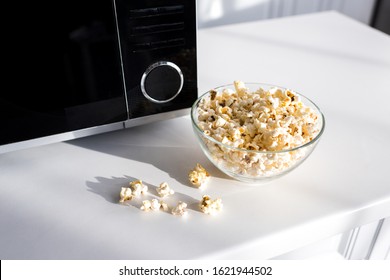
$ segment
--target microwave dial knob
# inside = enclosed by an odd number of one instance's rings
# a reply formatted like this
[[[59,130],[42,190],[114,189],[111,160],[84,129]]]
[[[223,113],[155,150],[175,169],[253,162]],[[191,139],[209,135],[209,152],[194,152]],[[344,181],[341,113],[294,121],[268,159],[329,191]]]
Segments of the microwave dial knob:
[[[149,100],[155,103],[165,103],[170,101],[177,97],[181,91],[183,86],[183,75],[181,69],[175,64],[171,62],[167,61],[159,61],[149,66],[143,74],[141,80],[141,90],[144,96]]]

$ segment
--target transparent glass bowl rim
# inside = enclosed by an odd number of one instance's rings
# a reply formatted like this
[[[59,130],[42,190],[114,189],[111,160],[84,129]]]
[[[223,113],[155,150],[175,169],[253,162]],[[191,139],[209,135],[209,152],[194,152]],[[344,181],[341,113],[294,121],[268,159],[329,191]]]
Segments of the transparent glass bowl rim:
[[[232,84],[226,84],[209,90],[201,95],[194,103],[191,108],[191,119],[193,126],[203,137],[212,142],[228,149],[237,151],[241,152],[261,154],[279,154],[286,153],[298,150],[303,148],[309,146],[319,140],[324,131],[325,127],[325,119],[323,114],[319,107],[310,99],[296,91],[289,89],[299,96],[303,97],[311,103],[319,113],[322,121],[322,125],[320,130],[318,134],[310,141],[306,143],[296,147],[289,149],[280,150],[274,151],[266,151],[252,150],[235,147],[225,144],[217,140],[210,136],[206,135],[202,129],[198,125],[194,118],[199,102],[212,90],[218,91],[222,89],[235,86]],[[271,84],[264,83],[244,82],[245,86],[254,86],[271,88],[275,87],[284,90],[288,89],[287,88]]]

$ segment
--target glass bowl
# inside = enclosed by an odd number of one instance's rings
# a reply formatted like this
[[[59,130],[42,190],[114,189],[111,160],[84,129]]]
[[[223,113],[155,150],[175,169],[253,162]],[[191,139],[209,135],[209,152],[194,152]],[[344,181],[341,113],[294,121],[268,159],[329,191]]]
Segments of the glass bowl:
[[[215,92],[221,92],[225,90],[232,92],[236,92],[234,84],[230,84],[216,88],[205,93],[198,98],[194,103],[191,109],[191,117],[193,129],[203,151],[210,161],[219,169],[226,174],[233,178],[246,183],[263,184],[278,178],[287,174],[299,166],[313,151],[320,139],[325,127],[325,120],[323,115],[318,106],[308,98],[294,91],[293,92],[300,100],[304,106],[311,108],[317,116],[315,133],[310,141],[291,148],[276,150],[259,150],[247,149],[230,145],[217,140],[204,132],[200,125],[199,116],[199,105],[202,100],[209,98],[212,93],[215,97]],[[278,88],[284,91],[287,89],[279,86],[260,83],[245,83],[245,87],[251,92],[257,91],[260,88],[267,91],[272,88]]]

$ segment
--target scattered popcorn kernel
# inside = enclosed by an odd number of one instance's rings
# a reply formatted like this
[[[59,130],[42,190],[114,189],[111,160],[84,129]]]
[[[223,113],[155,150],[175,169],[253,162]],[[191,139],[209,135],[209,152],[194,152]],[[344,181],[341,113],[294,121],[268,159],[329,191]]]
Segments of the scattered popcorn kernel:
[[[145,200],[142,202],[143,204],[140,208],[141,210],[146,211],[153,210],[151,211],[156,211],[160,210],[161,206],[162,206],[160,202],[156,199],[151,199],[153,200]]]
[[[202,167],[198,162],[195,168],[189,172],[189,179],[192,184],[197,187],[201,187],[204,183],[206,183],[210,176],[210,175],[206,170],[204,167]]]
[[[213,200],[207,195],[204,195],[199,205],[200,205],[200,210],[204,213],[211,215],[214,215],[218,213],[222,210],[223,206],[222,201],[220,198]]]
[[[160,210],[161,206],[160,202],[156,199],[152,199],[151,202],[151,210],[156,211]]]
[[[172,209],[172,213],[173,215],[182,216],[186,216],[188,212],[187,211],[187,204],[184,202],[182,202],[180,201],[177,206]]]
[[[168,183],[164,182],[162,183],[161,183],[159,187],[156,189],[158,194],[162,197],[164,197],[174,194],[174,191],[169,187]]]
[[[161,203],[156,199],[152,199],[151,202],[151,208],[153,211],[157,211],[160,210],[161,207]]]
[[[130,200],[133,198],[132,191],[131,189],[126,187],[122,187],[121,190],[120,194],[120,198],[119,202],[122,203],[125,201]]]
[[[142,202],[142,206],[139,208],[144,211],[148,211],[152,209],[151,208],[152,205],[150,200],[145,200]]]
[[[134,196],[139,196],[139,195],[147,193],[148,189],[148,187],[140,180],[137,180],[130,182],[130,187]]]

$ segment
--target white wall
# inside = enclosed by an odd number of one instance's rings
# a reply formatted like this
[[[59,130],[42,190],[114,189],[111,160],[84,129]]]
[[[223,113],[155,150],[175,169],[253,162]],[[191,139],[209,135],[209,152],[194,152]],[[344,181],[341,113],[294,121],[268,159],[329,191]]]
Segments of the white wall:
[[[371,15],[373,11],[375,0],[197,0],[198,10],[198,24],[199,28],[203,28],[226,24],[265,19],[316,12],[328,10],[336,10],[366,24],[370,24]]]

